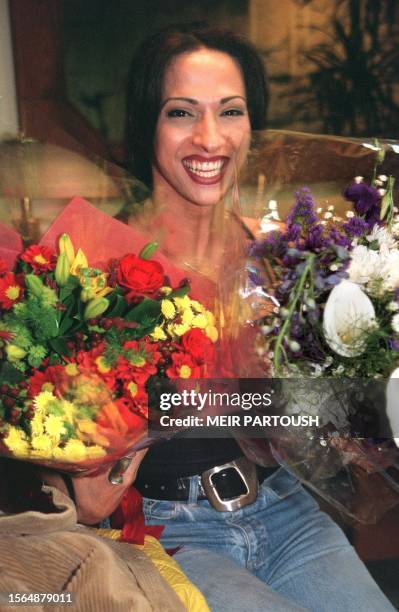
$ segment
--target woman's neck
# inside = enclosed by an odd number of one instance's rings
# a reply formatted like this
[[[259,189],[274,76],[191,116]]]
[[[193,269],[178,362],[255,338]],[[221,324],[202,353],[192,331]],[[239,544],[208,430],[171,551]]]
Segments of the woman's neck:
[[[222,234],[223,230],[224,206],[222,201],[213,206],[200,206],[176,196],[175,191],[172,198],[164,189],[155,189],[153,194],[154,208],[154,214],[150,220],[148,228],[153,236],[157,235],[161,237],[161,247],[164,253],[180,264],[209,275],[210,270],[216,271],[222,254],[223,246]]]

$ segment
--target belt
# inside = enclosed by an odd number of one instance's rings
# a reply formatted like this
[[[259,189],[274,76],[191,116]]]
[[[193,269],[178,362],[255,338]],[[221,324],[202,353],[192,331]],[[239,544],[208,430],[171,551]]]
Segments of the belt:
[[[197,500],[207,499],[217,511],[232,511],[248,505],[256,500],[259,484],[274,473],[279,466],[265,467],[257,466],[245,457],[241,457],[227,463],[213,467],[198,475],[198,491]],[[138,476],[134,485],[144,497],[158,500],[181,501],[189,501],[190,486],[193,476],[156,479],[151,478],[148,482]]]

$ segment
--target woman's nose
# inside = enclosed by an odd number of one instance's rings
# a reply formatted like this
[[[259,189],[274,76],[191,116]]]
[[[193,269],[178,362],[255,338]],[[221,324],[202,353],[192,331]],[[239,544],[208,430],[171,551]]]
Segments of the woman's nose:
[[[193,136],[193,144],[200,147],[208,152],[215,152],[225,143],[225,137],[222,131],[222,129],[214,115],[206,114],[196,124]]]

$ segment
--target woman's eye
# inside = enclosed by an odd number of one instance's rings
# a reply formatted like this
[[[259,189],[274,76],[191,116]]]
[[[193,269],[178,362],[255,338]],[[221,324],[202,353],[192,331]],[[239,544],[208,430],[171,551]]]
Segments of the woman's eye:
[[[168,111],[167,112],[167,117],[173,118],[184,117],[188,117],[193,116],[187,110],[181,109],[172,109]]]
[[[223,110],[222,115],[227,116],[242,116],[244,115],[244,111],[240,109],[228,109],[224,111]]]

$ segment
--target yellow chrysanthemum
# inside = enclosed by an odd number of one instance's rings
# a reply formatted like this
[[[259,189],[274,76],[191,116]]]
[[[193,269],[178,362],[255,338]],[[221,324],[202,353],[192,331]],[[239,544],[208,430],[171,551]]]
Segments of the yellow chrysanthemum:
[[[167,336],[165,332],[161,326],[156,326],[153,331],[150,335],[153,340],[157,341],[162,340],[166,340],[167,338]]]
[[[32,436],[31,445],[34,450],[42,451],[50,455],[53,448],[57,444],[54,444],[50,436],[46,434],[36,436]]]
[[[34,399],[34,404],[35,408],[39,413],[44,414],[48,409],[49,404],[54,401],[58,401],[51,391],[41,391]]]
[[[70,439],[65,446],[63,455],[65,459],[72,461],[85,459],[87,455],[87,449],[85,445],[80,440],[76,439]]]
[[[181,319],[183,324],[185,324],[190,325],[192,322],[194,318],[194,314],[191,308],[185,308],[182,312],[182,314]]]
[[[173,319],[176,314],[176,310],[174,305],[172,301],[167,299],[163,299],[161,302],[161,311],[163,315],[166,319]]]
[[[95,360],[96,365],[99,372],[102,373],[108,373],[111,369],[111,368],[103,356],[98,356]]]
[[[9,449],[17,456],[26,456],[29,451],[29,445],[24,431],[16,427],[10,426],[6,437],[4,438],[4,442]]]
[[[209,326],[214,326],[215,324],[215,318],[212,312],[208,310],[205,311],[205,315],[207,319],[207,321]]]
[[[190,298],[186,295],[182,297],[174,297],[173,300],[175,304],[179,311],[181,311],[185,309],[190,308]]]
[[[214,343],[218,340],[218,331],[216,327],[211,325],[208,325],[205,329],[205,333],[208,338]]]
[[[183,323],[181,324],[176,324],[171,326],[172,332],[172,334],[174,334],[178,336],[182,336],[185,333],[190,329],[189,325]]]
[[[46,433],[59,443],[61,435],[65,434],[66,430],[63,418],[59,416],[54,415],[50,415],[45,419],[44,424]]]
[[[77,364],[75,363],[70,363],[65,366],[65,371],[68,376],[75,376],[79,374],[79,370]]]
[[[190,300],[190,304],[191,308],[195,310],[196,312],[201,313],[205,311],[205,309],[203,305],[197,301],[195,300]]]
[[[203,314],[199,314],[194,317],[194,318],[191,323],[191,326],[197,328],[201,329],[205,329],[207,327],[208,323],[206,316]]]
[[[74,416],[76,413],[76,409],[75,405],[71,402],[67,400],[62,400],[61,405],[64,415],[64,419],[65,421],[65,417],[71,424],[73,421]]]
[[[188,365],[182,365],[179,370],[179,375],[181,378],[186,379],[190,378],[192,370],[191,369]]]
[[[36,411],[34,416],[30,422],[31,431],[31,435],[34,436],[39,436],[43,434],[44,432],[44,427],[43,416],[40,412]]]

